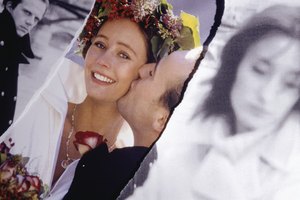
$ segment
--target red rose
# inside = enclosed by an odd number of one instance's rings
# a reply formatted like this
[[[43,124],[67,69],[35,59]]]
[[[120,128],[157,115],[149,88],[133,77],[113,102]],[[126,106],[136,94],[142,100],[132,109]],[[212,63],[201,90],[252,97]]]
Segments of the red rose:
[[[30,186],[28,190],[30,191],[35,190],[35,191],[39,191],[41,187],[41,183],[40,179],[36,176],[32,176],[28,175],[27,174],[26,179],[30,184]]]
[[[82,155],[88,151],[92,149],[93,149],[105,141],[103,141],[103,136],[95,132],[87,131],[85,132],[81,131],[80,131],[75,134],[75,138],[74,142],[73,142],[76,148],[80,153]]]

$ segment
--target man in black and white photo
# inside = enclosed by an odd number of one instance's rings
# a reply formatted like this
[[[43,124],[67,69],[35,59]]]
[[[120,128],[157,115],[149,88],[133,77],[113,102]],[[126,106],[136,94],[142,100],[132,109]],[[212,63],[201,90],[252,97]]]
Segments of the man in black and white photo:
[[[41,20],[45,13],[49,3],[48,0],[4,0],[2,7],[3,8],[0,14],[0,24],[3,26],[0,30],[0,99],[0,108],[1,112],[0,123],[0,135],[4,133],[6,129],[10,126],[13,120],[17,96],[18,72],[19,64],[22,63],[29,64],[27,58],[34,58],[34,55],[31,49],[29,33],[37,24]]]

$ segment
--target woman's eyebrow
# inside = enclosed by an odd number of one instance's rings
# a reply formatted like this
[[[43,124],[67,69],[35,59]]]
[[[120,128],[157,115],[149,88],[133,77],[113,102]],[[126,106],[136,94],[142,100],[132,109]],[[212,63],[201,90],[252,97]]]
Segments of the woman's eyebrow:
[[[125,47],[131,51],[132,51],[135,56],[137,56],[137,54],[130,45],[123,42],[119,42],[121,41],[117,42],[117,44]],[[103,39],[109,40],[109,37],[105,35],[101,34],[98,35],[94,38],[105,38]]]
[[[131,51],[132,51],[135,56],[137,56],[136,52],[132,49],[134,48],[131,48],[131,46],[123,42],[117,42],[117,44],[121,45],[127,48]]]
[[[100,35],[95,36],[95,38],[103,38],[107,40],[108,40],[108,37],[102,34],[98,34]]]
[[[262,63],[266,64],[267,65],[271,65],[271,63],[270,59],[265,58],[261,58],[258,60]]]

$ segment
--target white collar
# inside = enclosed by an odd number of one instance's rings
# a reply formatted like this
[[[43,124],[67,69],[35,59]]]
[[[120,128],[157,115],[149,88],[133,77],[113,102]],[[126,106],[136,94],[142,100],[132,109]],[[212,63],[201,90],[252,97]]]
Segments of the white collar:
[[[293,166],[295,161],[298,162],[300,159],[299,155],[300,151],[300,113],[293,112],[284,123],[282,127],[275,133],[273,135],[266,143],[261,151],[261,157],[267,161],[271,165],[275,168],[285,171],[286,170]],[[298,161],[294,160],[294,154],[297,155]]]
[[[300,150],[300,114],[296,113],[291,113],[282,126],[278,129],[274,129],[274,127],[267,127],[256,131],[238,134],[234,136],[228,137],[225,136],[229,129],[228,125],[223,118],[219,118],[221,117],[206,120],[198,123],[203,123],[203,126],[199,127],[197,134],[193,134],[195,140],[197,145],[207,145],[216,149],[229,158],[232,162],[236,162],[246,154],[253,147],[261,143],[261,147],[258,151],[258,154],[263,160],[277,169],[282,170],[286,169],[290,165],[292,152],[295,151]]]

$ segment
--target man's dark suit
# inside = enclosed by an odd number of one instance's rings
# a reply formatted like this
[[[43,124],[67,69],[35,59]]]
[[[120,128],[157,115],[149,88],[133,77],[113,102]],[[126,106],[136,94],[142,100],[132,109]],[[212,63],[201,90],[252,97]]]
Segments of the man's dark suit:
[[[0,26],[1,24],[0,33],[0,136],[5,132],[12,122],[14,115],[15,108],[17,97],[18,71],[19,67],[19,63],[30,64],[26,58],[34,58],[34,56],[30,46],[29,34],[27,34],[21,38],[17,34],[15,25],[14,20],[10,13],[5,9],[0,14]]]

